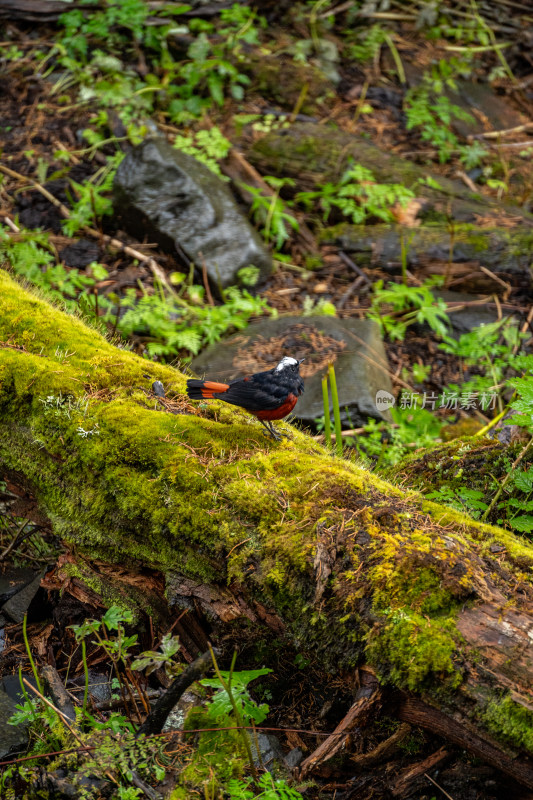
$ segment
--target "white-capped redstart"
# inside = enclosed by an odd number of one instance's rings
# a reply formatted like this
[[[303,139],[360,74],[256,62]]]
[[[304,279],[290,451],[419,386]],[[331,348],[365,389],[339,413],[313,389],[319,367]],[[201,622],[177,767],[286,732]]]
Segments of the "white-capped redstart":
[[[272,425],[272,421],[282,419],[289,415],[296,405],[298,398],[304,391],[304,382],[299,373],[299,365],[304,359],[298,360],[291,357],[283,357],[275,368],[233,381],[228,384],[205,380],[187,380],[187,395],[194,400],[216,398],[240,407],[251,413],[259,420],[274,439],[280,440],[281,436]]]

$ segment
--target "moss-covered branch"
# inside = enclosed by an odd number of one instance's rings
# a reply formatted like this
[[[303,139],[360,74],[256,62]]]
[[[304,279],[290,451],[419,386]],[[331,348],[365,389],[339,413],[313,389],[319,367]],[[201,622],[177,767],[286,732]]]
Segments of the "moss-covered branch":
[[[501,530],[477,523],[382,481],[351,463],[333,457],[297,431],[293,440],[276,443],[264,437],[256,421],[238,410],[216,402],[200,410],[189,405],[183,394],[185,378],[174,369],[148,362],[110,344],[96,331],[44,302],[0,271],[0,473],[29,487],[56,531],[89,559],[162,571],[172,600],[191,596],[225,622],[240,616],[299,643],[329,668],[354,667],[364,659],[374,665],[382,679],[421,696],[450,714],[468,715],[471,728],[533,753],[533,721],[527,698],[533,676],[529,631],[533,629],[531,574],[533,547]],[[149,393],[152,381],[161,380],[173,401],[164,407]],[[502,714],[510,723],[501,727]]]

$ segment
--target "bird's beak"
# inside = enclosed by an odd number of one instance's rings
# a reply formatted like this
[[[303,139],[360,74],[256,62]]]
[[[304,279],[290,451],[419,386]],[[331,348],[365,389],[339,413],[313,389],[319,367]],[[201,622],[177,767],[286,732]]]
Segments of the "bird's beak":
[[[304,360],[305,362],[305,357],[301,359],[298,362],[298,364],[301,364]]]

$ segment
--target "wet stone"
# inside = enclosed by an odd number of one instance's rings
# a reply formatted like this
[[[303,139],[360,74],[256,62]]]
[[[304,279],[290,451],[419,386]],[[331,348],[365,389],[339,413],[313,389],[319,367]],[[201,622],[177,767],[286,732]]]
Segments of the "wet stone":
[[[285,317],[260,321],[249,325],[245,334],[240,333],[209,347],[192,362],[192,369],[199,376],[227,382],[251,373],[274,367],[283,356],[288,355],[300,358],[309,353],[309,339],[317,333],[341,344],[334,363],[343,425],[360,426],[370,418],[391,420],[387,395],[392,401],[392,387],[388,371],[388,363],[378,325],[370,320],[342,319],[324,317]],[[321,382],[327,371],[327,360],[311,374],[306,374],[313,359],[312,351],[301,369],[306,388],[294,409],[293,416],[309,425],[324,415]],[[270,340],[280,340],[279,350],[268,366],[251,361],[248,354],[261,350],[255,346],[264,342],[268,352],[272,351]],[[377,406],[375,397],[381,392]]]
[[[8,565],[4,572],[0,572],[0,606],[27,585],[35,578],[35,571],[27,568],[19,568]]]
[[[15,594],[6,602],[3,605],[1,609],[4,614],[16,623],[22,622],[25,614],[28,610],[29,606],[39,589],[41,582],[43,573],[39,573],[34,579]]]
[[[15,702],[0,684],[0,720],[3,722],[0,725],[0,760],[12,753],[17,752],[23,748],[27,739],[26,730],[25,726],[14,726],[7,724],[7,721],[13,714],[17,710]]]
[[[204,264],[209,279],[215,289],[237,284],[239,269],[253,265],[260,270],[260,279],[268,277],[272,268],[272,261],[258,234],[239,210],[228,186],[215,174],[192,156],[182,153],[162,139],[150,139],[138,146],[123,160],[116,173],[114,184],[115,209],[124,227],[137,238],[146,235],[149,241],[154,242],[183,262],[183,256],[201,270]]]

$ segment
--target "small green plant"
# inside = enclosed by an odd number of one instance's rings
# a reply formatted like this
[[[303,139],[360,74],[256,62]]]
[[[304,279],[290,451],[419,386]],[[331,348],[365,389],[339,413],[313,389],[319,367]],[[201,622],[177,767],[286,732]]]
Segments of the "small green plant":
[[[62,223],[64,231],[68,236],[72,236],[80,230],[88,226],[98,226],[102,217],[113,213],[113,204],[110,196],[114,177],[117,169],[125,154],[117,152],[112,158],[108,158],[108,163],[105,169],[99,171],[89,180],[82,184],[71,180],[70,184],[76,198],[72,205],[69,217]]]
[[[250,779],[233,779],[229,781],[225,787],[229,800],[301,800],[302,794],[287,784],[286,780],[281,778],[274,778],[268,771],[258,778],[255,783]]]
[[[415,323],[428,325],[439,336],[444,337],[448,330],[448,316],[445,301],[440,298],[436,299],[431,290],[441,279],[431,278],[419,287],[412,287],[402,284],[389,283],[386,289],[383,285],[383,281],[379,280],[374,285],[374,292],[371,306],[368,316],[376,321],[385,333],[389,335],[392,340],[403,340],[408,326]]]
[[[371,418],[364,427],[364,433],[354,438],[348,438],[346,442],[347,446],[355,447],[364,463],[377,471],[386,470],[397,463],[414,450],[432,445],[439,436],[443,423],[427,409],[406,409],[399,407],[394,407],[390,409],[393,421],[393,425],[387,422],[380,422]]]
[[[221,171],[218,162],[226,157],[232,146],[230,141],[225,137],[216,125],[212,128],[198,131],[189,135],[176,135],[173,146],[183,152],[193,156],[198,160],[203,163],[224,180],[229,180]]]
[[[325,443],[327,447],[331,448],[330,419],[330,406],[328,390],[328,378],[331,388],[331,400],[333,408],[335,436],[335,448],[336,452],[339,457],[343,455],[343,446],[342,431],[338,393],[334,365],[330,364],[328,368],[328,373],[322,380],[322,388],[324,411],[324,423]]]
[[[303,204],[308,210],[316,204],[322,211],[325,223],[334,210],[349,218],[354,224],[360,224],[371,218],[376,218],[386,222],[394,222],[392,209],[397,204],[405,207],[414,196],[413,192],[401,184],[381,184],[376,181],[372,171],[359,164],[352,164],[345,172],[338,183],[328,182],[316,190],[296,193],[295,201]]]
[[[456,78],[460,75],[466,77],[472,72],[470,62],[452,57],[448,60],[442,59],[424,74],[422,83],[407,92],[404,105],[407,121],[407,130],[419,128],[422,140],[430,143],[437,149],[440,163],[445,163],[459,146],[458,138],[451,128],[453,120],[460,120],[471,123],[474,121],[472,115],[450,100],[444,92],[448,90],[456,91],[457,87]],[[472,161],[475,153],[476,163],[481,159],[480,149],[473,150],[469,149],[463,152],[463,156]]]
[[[316,301],[308,295],[306,295],[302,307],[302,316],[306,317],[311,316],[336,316],[337,311],[335,306],[332,302],[322,298]]]
[[[203,304],[204,288],[199,286],[185,286],[183,295],[170,294],[159,285],[155,294],[149,294],[140,287],[141,297],[135,289],[128,289],[125,296],[117,302],[124,313],[118,316],[115,310],[109,311],[105,318],[110,324],[117,319],[117,329],[125,338],[137,333],[148,337],[147,350],[151,356],[172,356],[183,350],[196,355],[204,345],[216,342],[231,329],[244,329],[251,316],[258,316],[269,310],[267,302],[258,297],[254,297],[245,289],[231,287],[224,289],[224,303],[220,305]]]
[[[358,61],[365,62],[373,60],[378,53],[381,47],[387,40],[388,32],[378,24],[367,27],[362,27],[349,32],[348,38],[348,43],[345,48],[345,54],[351,59]]]
[[[158,669],[164,669],[168,677],[174,677],[182,671],[182,664],[175,659],[181,647],[180,638],[167,632],[163,637],[158,651],[144,651],[140,655],[131,665],[132,670],[144,671],[148,675]]]
[[[471,378],[460,387],[462,392],[477,392],[481,394],[499,390],[500,395],[509,389],[505,381],[533,368],[533,357],[519,352],[519,345],[524,337],[512,319],[504,318],[501,320],[482,325],[456,339],[445,334],[439,348],[445,352],[459,358],[463,369],[470,367]],[[500,398],[500,409],[504,406]],[[451,386],[453,390],[458,386]]]
[[[468,514],[475,519],[479,519],[488,506],[484,499],[484,493],[480,490],[472,489],[465,486],[455,487],[443,486],[438,490],[425,494],[427,498],[451,507]]]
[[[255,222],[262,226],[261,231],[266,243],[273,243],[279,251],[290,236],[288,226],[298,232],[299,225],[294,215],[286,211],[286,206],[279,196],[281,189],[285,186],[294,186],[295,182],[289,178],[278,178],[271,176],[265,176],[264,181],[275,190],[272,195],[265,195],[261,189],[247,184],[241,185],[253,197],[250,210]]]

